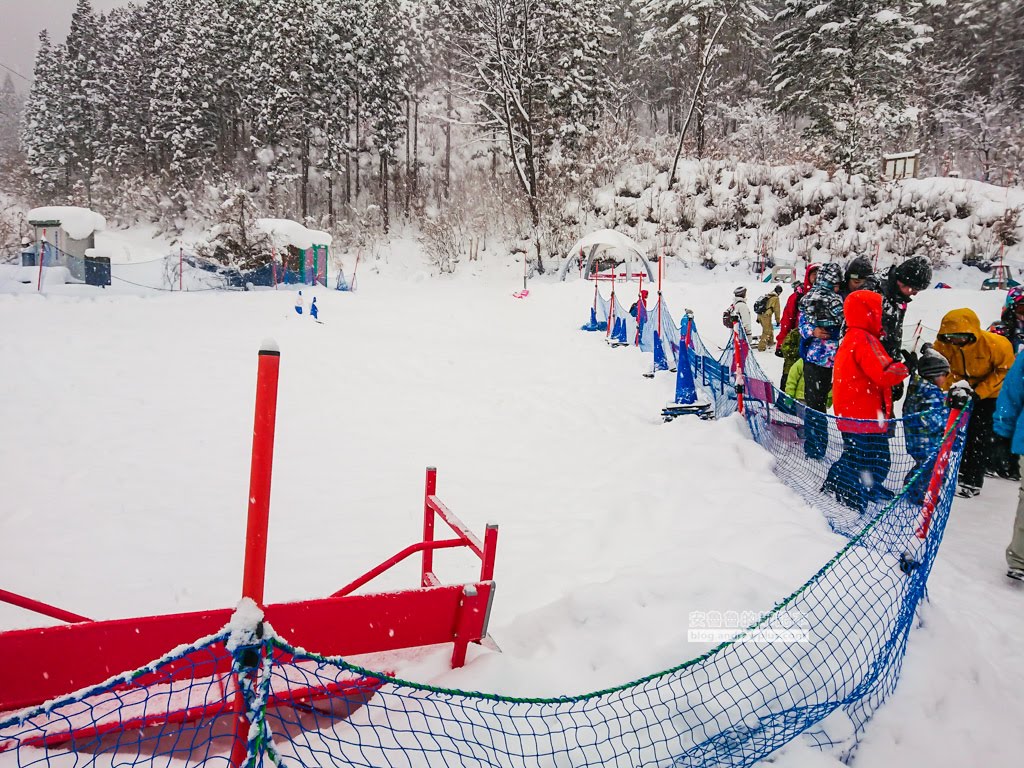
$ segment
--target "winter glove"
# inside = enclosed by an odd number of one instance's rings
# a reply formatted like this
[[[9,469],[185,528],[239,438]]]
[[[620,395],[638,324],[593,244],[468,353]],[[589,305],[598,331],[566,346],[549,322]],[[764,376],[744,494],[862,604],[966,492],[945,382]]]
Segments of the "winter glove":
[[[916,352],[909,350],[903,349],[902,354],[905,364],[911,376],[913,376],[916,372],[918,364],[918,356]]]
[[[947,406],[959,410],[964,410],[973,401],[979,400],[977,395],[967,382],[962,381],[956,383],[949,391],[947,397]]]
[[[898,402],[903,397],[905,388],[904,384],[905,383],[901,382],[893,386],[892,391],[892,399],[893,403]]]

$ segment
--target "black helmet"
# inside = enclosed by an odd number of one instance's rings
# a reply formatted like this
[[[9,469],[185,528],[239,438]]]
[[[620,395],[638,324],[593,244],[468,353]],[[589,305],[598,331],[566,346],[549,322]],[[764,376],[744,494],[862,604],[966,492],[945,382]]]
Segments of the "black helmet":
[[[915,256],[895,267],[894,275],[897,280],[910,288],[921,291],[928,288],[932,277],[932,267],[924,256]]]
[[[857,279],[864,280],[873,275],[873,270],[871,262],[866,256],[858,256],[851,260],[846,269],[844,278],[848,281],[852,279]]]

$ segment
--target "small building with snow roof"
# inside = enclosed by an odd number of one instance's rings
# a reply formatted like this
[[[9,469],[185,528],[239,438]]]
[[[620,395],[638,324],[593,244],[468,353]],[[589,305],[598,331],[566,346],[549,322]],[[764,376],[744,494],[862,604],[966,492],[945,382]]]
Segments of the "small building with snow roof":
[[[95,233],[106,229],[105,217],[87,208],[68,206],[45,206],[28,211],[27,220],[34,230],[34,245],[22,253],[22,261],[24,266],[39,266],[35,256],[41,252],[43,266],[62,266],[68,268],[71,276],[78,280],[85,280],[85,259],[91,249],[95,248]]]

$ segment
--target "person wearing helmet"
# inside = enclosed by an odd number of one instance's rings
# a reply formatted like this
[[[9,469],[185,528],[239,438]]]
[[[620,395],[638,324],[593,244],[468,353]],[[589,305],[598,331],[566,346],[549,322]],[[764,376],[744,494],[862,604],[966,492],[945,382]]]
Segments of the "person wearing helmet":
[[[843,279],[843,270],[837,263],[825,263],[819,268],[814,286],[800,301],[798,327],[801,340],[801,357],[804,363],[805,399],[808,410],[805,417],[807,426],[804,450],[807,458],[820,459],[824,457],[828,441],[827,422],[821,414],[827,410],[828,396],[832,388],[832,372],[843,320],[843,303],[839,295]]]
[[[750,310],[746,302],[747,288],[740,286],[733,290],[734,301],[731,308],[732,313],[738,317],[743,330],[748,340],[752,337],[751,320],[751,315]]]
[[[932,269],[927,259],[922,256],[915,256],[898,265],[889,268],[879,275],[873,275],[867,279],[863,287],[883,295],[883,327],[882,344],[888,354],[894,359],[908,359],[912,366],[911,356],[903,353],[903,326],[907,307],[917,293],[927,288],[932,278]],[[902,399],[904,388],[902,383],[893,388],[893,402]]]
[[[774,331],[774,323],[780,321],[781,315],[780,296],[783,291],[782,285],[776,285],[773,291],[760,298],[753,308],[756,310],[761,309],[756,316],[761,328],[761,333],[757,349],[762,352],[767,350],[768,346],[775,344]]]
[[[1004,378],[1014,362],[1012,346],[1006,338],[983,330],[975,312],[967,307],[950,311],[942,319],[934,348],[950,362],[951,373],[945,384],[945,389],[958,382],[966,382],[973,394],[973,403],[959,475],[958,495],[968,498],[976,496],[981,492],[987,468],[998,448],[993,431],[993,416]]]
[[[1000,322],[1005,332],[1000,335],[1004,335],[1009,339],[1015,353],[1019,352],[1024,340],[1024,287],[1018,286],[1009,289],[1001,315]]]
[[[843,287],[840,292],[840,296],[844,301],[852,292],[862,289],[867,281],[874,273],[871,263],[866,256],[861,255],[856,257],[850,261],[845,270]]]
[[[815,262],[808,265],[803,283],[794,284],[794,291],[788,298],[779,323],[778,343],[775,354],[780,357],[784,357],[783,345],[788,335],[797,328],[799,305],[800,300],[808,293],[814,284],[820,264]],[[780,387],[785,389],[785,376]]]

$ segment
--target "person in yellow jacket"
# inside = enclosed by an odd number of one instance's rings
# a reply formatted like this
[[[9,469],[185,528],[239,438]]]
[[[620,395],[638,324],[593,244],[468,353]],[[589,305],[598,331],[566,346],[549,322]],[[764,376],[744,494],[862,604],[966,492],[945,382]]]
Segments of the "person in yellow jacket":
[[[780,296],[783,291],[782,286],[777,285],[773,291],[757,301],[761,302],[761,311],[756,315],[762,330],[757,349],[764,352],[770,346],[774,346],[775,342],[773,323],[779,323],[781,318]],[[755,309],[760,305],[755,302]]]
[[[1014,356],[1012,345],[1005,337],[983,330],[976,313],[967,307],[948,312],[943,318],[934,348],[950,362],[950,373],[942,389],[947,390],[956,382],[966,382],[973,391],[973,401],[963,458],[960,468],[958,495],[969,498],[980,494],[987,466],[998,449],[993,428],[993,416],[997,399],[1007,373],[1013,364]]]

